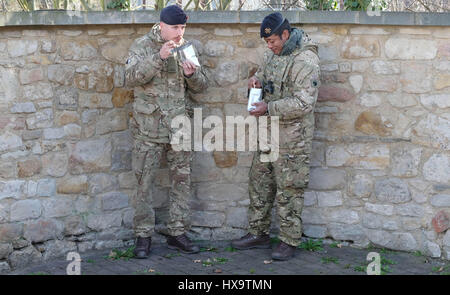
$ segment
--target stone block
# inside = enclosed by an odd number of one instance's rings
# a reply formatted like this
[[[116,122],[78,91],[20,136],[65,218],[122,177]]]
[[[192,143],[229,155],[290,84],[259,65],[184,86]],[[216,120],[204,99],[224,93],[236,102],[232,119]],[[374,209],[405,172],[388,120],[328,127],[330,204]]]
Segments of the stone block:
[[[407,185],[403,180],[396,178],[387,178],[383,179],[375,181],[375,194],[378,200],[382,202],[388,202],[396,204],[403,203],[407,202],[411,200],[411,195],[409,189]]]
[[[34,219],[40,217],[42,209],[41,208],[41,202],[38,200],[21,200],[16,202],[11,205],[10,218],[11,221],[21,221],[29,219]]]

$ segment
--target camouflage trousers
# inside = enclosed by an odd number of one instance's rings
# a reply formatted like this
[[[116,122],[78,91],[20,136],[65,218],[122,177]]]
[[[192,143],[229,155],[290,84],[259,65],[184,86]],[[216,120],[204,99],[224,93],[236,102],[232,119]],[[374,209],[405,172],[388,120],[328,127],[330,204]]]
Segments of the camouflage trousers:
[[[249,174],[249,189],[250,203],[248,211],[249,227],[249,232],[254,235],[269,234],[271,222],[271,212],[275,201],[280,224],[280,232],[279,237],[281,241],[293,246],[299,246],[302,233],[302,228],[301,213],[303,208],[304,198],[304,190],[307,186],[309,179],[309,156],[303,154],[281,153],[275,162],[260,162],[260,152],[255,152],[251,168]]]
[[[166,151],[171,186],[169,192],[169,219],[167,223],[168,235],[177,236],[183,234],[188,229],[189,225],[190,214],[189,201],[191,194],[191,172],[192,152],[181,151],[177,152],[172,149],[170,144],[166,143],[157,143],[139,140],[135,139],[132,157],[133,167],[138,182],[137,193],[132,201],[135,210],[134,223],[134,232],[137,237],[150,237],[154,231],[155,225],[155,212],[153,206],[153,191],[155,175],[160,167],[162,155]]]

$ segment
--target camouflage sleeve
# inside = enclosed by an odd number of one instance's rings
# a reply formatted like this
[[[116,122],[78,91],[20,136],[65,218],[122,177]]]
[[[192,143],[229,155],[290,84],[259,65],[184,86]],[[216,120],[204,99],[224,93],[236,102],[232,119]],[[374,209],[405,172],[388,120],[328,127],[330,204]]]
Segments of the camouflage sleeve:
[[[161,59],[158,51],[154,52],[149,49],[147,50],[144,48],[134,50],[130,50],[127,61],[125,67],[125,78],[127,87],[132,87],[145,84],[151,81],[154,76],[162,69],[163,65],[163,60]]]
[[[319,60],[316,54],[310,51],[308,51],[297,56],[293,66],[290,78],[292,85],[289,96],[276,101],[269,102],[268,106],[269,114],[272,116],[279,116],[281,120],[289,120],[302,117],[306,114],[314,111],[315,104],[317,100],[318,92],[320,85],[320,73]]]
[[[208,85],[208,80],[204,72],[204,71],[203,67],[200,67],[193,75],[189,77],[185,77],[185,80],[188,86],[188,89],[192,91],[194,93],[198,93],[206,89]]]
[[[270,53],[271,52],[267,51],[264,54],[263,61],[261,65],[259,67],[257,71],[254,75],[262,84],[264,80],[265,82],[265,77],[264,72]]]

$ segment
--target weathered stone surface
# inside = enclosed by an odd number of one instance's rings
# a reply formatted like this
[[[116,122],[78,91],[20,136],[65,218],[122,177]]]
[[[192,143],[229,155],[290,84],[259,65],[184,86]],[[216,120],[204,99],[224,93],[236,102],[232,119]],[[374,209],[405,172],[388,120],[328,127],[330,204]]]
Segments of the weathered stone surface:
[[[0,181],[0,199],[5,198],[19,198],[23,195],[25,194],[26,188],[26,181],[20,180],[12,180],[8,181]]]
[[[334,210],[330,211],[328,217],[327,215],[327,220],[330,222],[342,223],[347,224],[354,224],[359,222],[359,216],[358,212],[352,210],[342,209],[337,209],[339,210]]]
[[[7,40],[8,52],[10,56],[11,57],[17,57],[22,56],[29,55],[37,51],[38,47],[38,42],[34,40]]]
[[[192,214],[191,220],[192,226],[214,227],[221,227],[224,223],[226,218],[224,213],[216,212],[207,212],[193,211]]]
[[[87,176],[85,175],[82,175],[78,176],[72,176],[59,180],[57,186],[57,192],[61,194],[73,194],[86,193],[88,189],[88,185]]]
[[[51,218],[64,217],[69,215],[72,214],[73,208],[73,201],[71,198],[59,196],[55,199],[48,199],[43,201],[44,215],[43,213],[44,217]]]
[[[328,227],[329,232],[332,238],[336,240],[345,240],[358,241],[362,241],[366,239],[363,228],[361,225],[353,225],[355,224],[350,225],[346,224],[330,223]]]
[[[57,82],[59,84],[68,86],[72,84],[75,71],[75,67],[68,65],[50,65],[48,68],[48,77],[49,81]]]
[[[7,103],[17,98],[19,94],[19,89],[20,91],[18,76],[15,70],[13,69],[8,69],[0,68],[0,103]]]
[[[107,169],[111,166],[111,141],[104,138],[99,138],[101,139],[96,139],[78,142],[71,147],[71,151],[69,161],[69,168],[73,174],[77,174],[94,172],[98,172]]]
[[[30,246],[22,250],[16,251],[15,251],[10,255],[9,259],[12,269],[19,269],[29,265],[38,263],[43,260],[42,259],[42,255],[37,249],[32,246]]]
[[[129,103],[133,101],[133,91],[124,89],[122,88],[115,88],[112,95],[112,102],[115,108],[116,107],[122,107]]]
[[[214,151],[213,153],[213,157],[217,167],[221,168],[225,168],[235,166],[237,162],[237,153],[235,152],[222,152]]]
[[[450,156],[443,154],[434,154],[427,160],[423,166],[423,175],[426,180],[432,181],[440,183],[450,183],[450,173],[448,173],[450,170]]]
[[[65,137],[65,135],[64,128],[46,128],[48,129],[44,129],[43,135],[44,139],[48,140],[61,139]]]
[[[98,196],[101,200],[102,204],[102,209],[105,210],[112,210],[121,209],[129,206],[129,199],[128,195],[120,192],[109,192]]]
[[[34,219],[40,217],[41,213],[41,204],[39,200],[22,200],[14,203],[11,207],[10,220],[13,221],[20,221],[28,219]]]
[[[420,161],[422,153],[422,148],[416,148],[409,146],[405,146],[398,148],[394,149],[392,153],[392,159],[391,163],[392,169],[391,173],[395,176],[411,177],[417,175]]]
[[[231,56],[234,52],[234,48],[226,42],[222,41],[213,40],[209,40],[204,46],[205,54],[212,57],[229,56]]]
[[[113,41],[115,42],[108,43],[102,46],[101,51],[102,56],[106,59],[113,62],[121,64],[125,64],[127,59],[128,54],[128,50],[132,42],[131,40],[125,39],[119,38],[121,39],[115,40]]]
[[[0,259],[4,259],[8,257],[10,253],[14,252],[13,251],[13,247],[12,244],[8,243],[3,243],[1,244],[0,245]]]
[[[27,102],[25,103],[17,103],[10,109],[11,113],[32,113],[36,112],[36,109],[33,103],[31,102]]]
[[[369,203],[365,203],[365,209],[370,212],[387,216],[392,216],[394,207],[391,205],[384,205]]]
[[[318,202],[318,206],[321,207],[332,207],[339,206],[343,204],[342,194],[341,191],[329,191],[327,192],[316,192],[316,194]]]
[[[390,59],[394,59],[419,60],[424,59],[428,60],[432,59],[436,57],[437,50],[437,46],[436,41],[432,40],[417,39],[403,38],[391,38],[386,41],[385,46],[385,50],[386,56]]]
[[[80,235],[86,232],[86,226],[81,216],[70,216],[65,219],[64,228],[64,234],[67,235]]]
[[[450,207],[450,195],[448,194],[439,194],[431,197],[431,204],[435,207]]]
[[[60,177],[65,175],[68,169],[68,157],[66,153],[48,153],[42,156],[43,174],[55,177]]]
[[[239,77],[239,63],[234,61],[229,61],[231,62],[225,62],[220,64],[214,75],[214,80],[216,81],[217,85],[226,86],[233,84],[237,82]]]
[[[392,79],[391,77],[377,76],[370,76],[370,81],[367,85],[368,90],[372,91],[376,91],[393,92],[398,89],[399,85],[398,84],[398,80],[396,79]]]
[[[51,197],[55,196],[56,192],[56,183],[54,179],[40,179],[37,184],[37,196],[42,197]]]
[[[45,40],[41,40],[41,53],[52,53],[56,51],[56,41],[54,40],[47,40],[43,39]]]
[[[225,225],[231,227],[241,228],[245,229],[248,227],[247,208],[243,207],[238,208],[234,207],[230,207],[227,212],[226,215],[226,220]]]
[[[316,224],[325,225],[327,224],[326,217],[326,213],[321,209],[314,208],[310,207],[307,207],[302,210],[301,218],[303,223],[310,224]]]
[[[378,60],[371,63],[372,68],[374,73],[378,75],[388,75],[399,74],[400,72],[400,68],[398,64],[394,62],[389,62],[382,60]]]
[[[69,87],[61,87],[57,89],[56,88],[55,96],[56,104],[57,109],[76,110],[78,106],[78,94],[79,96],[77,89]]]
[[[443,108],[441,109],[449,108],[450,106],[450,95],[448,94],[437,94],[435,95],[421,95],[420,98],[420,102],[426,107],[430,109],[434,107]]]
[[[223,184],[197,183],[196,188],[196,195],[199,200],[208,201],[222,201],[229,200],[227,201],[240,200],[248,198],[248,189],[247,185]]]
[[[385,136],[389,134],[388,130],[384,125],[381,119],[380,115],[374,113],[370,111],[363,111],[358,117],[355,122],[355,129],[366,134],[373,135]]]
[[[428,241],[426,241],[425,244],[425,254],[430,256],[432,257],[439,258],[441,255],[441,250],[438,244]]]
[[[450,86],[450,74],[442,73],[438,73],[434,75],[436,76],[435,77],[433,81],[434,88],[437,90],[441,90]]]
[[[343,102],[351,100],[355,98],[355,93],[352,91],[345,88],[331,85],[322,85],[319,89],[318,97],[318,101],[330,101]]]
[[[88,89],[92,89],[98,92],[109,92],[113,89],[114,85],[114,67],[109,63],[102,63],[93,65],[89,74],[88,75]]]
[[[39,220],[28,222],[25,226],[24,233],[24,237],[28,240],[32,242],[43,242],[52,239],[58,239],[58,237],[61,237],[63,230],[63,224],[55,219],[39,219]]]
[[[372,191],[373,189],[373,181],[371,177],[365,174],[357,174],[359,175],[355,175],[352,179],[352,181],[350,184],[350,191],[353,195],[361,198],[368,197]]]
[[[431,91],[431,87],[432,83],[431,78],[432,77],[431,72],[430,66],[427,64],[419,62],[406,62],[401,65],[401,72],[400,80],[402,87],[403,92],[412,93],[425,93]]]
[[[17,174],[16,169],[16,164],[13,162],[0,161],[0,178],[12,178],[16,177]]]
[[[403,108],[410,107],[417,105],[416,99],[411,95],[403,93],[399,94],[391,94],[386,97],[390,104],[395,107],[399,108]]]
[[[313,225],[307,224],[303,224],[303,234],[306,236],[314,238],[324,238],[326,237],[328,232],[326,227],[325,226]]]
[[[353,75],[349,77],[349,81],[351,85],[352,86],[355,93],[359,93],[361,89],[363,84],[363,80],[364,80],[362,75]]]
[[[332,190],[343,188],[345,185],[345,178],[346,174],[345,171],[336,169],[313,168],[310,172],[310,179],[308,188],[315,190],[315,189]]]
[[[18,175],[19,178],[23,178],[32,176],[36,174],[39,174],[42,168],[42,165],[40,160],[36,158],[32,158],[24,161],[21,161],[17,163]]]
[[[75,60],[73,61],[89,60],[93,59],[97,54],[97,50],[94,45],[91,41],[83,40],[75,42],[64,42],[60,45],[61,51],[61,55],[64,60]]]
[[[121,131],[127,129],[128,125],[128,113],[124,110],[117,109],[113,109],[102,116],[100,118],[97,122],[96,127],[96,134],[101,135],[111,132],[117,131]]]
[[[64,258],[66,258],[68,252],[72,252],[77,251],[77,246],[75,242],[67,241],[55,240],[53,241],[49,241],[44,244],[44,247],[45,251],[43,254],[43,259],[46,260],[59,257]]]
[[[430,146],[446,150],[450,150],[450,118],[443,117],[437,116],[433,114],[429,114],[422,118],[413,130],[414,134],[425,139],[424,143]]]
[[[448,230],[444,236],[443,241],[443,245],[447,247],[450,247],[450,230],[449,232]],[[450,257],[447,257],[448,260]]]
[[[29,100],[48,99],[53,97],[54,95],[53,89],[51,84],[42,82],[38,83],[24,86],[23,89],[23,95],[24,99]]]
[[[341,56],[348,59],[352,59],[372,57],[376,57],[380,55],[380,47],[379,42],[376,38],[359,36],[354,36],[350,37],[346,37],[342,43],[341,52]]]
[[[409,203],[407,204],[403,204],[395,206],[395,208],[397,215],[406,216],[418,217],[422,217],[424,215],[424,211],[423,206],[414,204],[413,203]]]
[[[381,179],[375,182],[375,194],[378,200],[382,202],[389,202],[397,204],[398,203],[403,203],[407,202],[411,200],[411,195],[407,185],[403,180],[396,178],[384,178],[386,179]]]
[[[91,215],[93,214],[88,215],[87,221],[87,225],[90,229],[98,231],[106,229],[112,227],[120,227],[121,225],[122,220],[122,216],[121,212],[113,212],[111,213],[107,213],[99,215]]]
[[[450,226],[450,220],[449,213],[448,215],[445,211],[441,210],[433,217],[432,222],[433,227],[435,231],[435,232],[440,233],[446,231]]]
[[[95,109],[98,108],[113,108],[114,106],[112,102],[112,96],[111,94],[101,93],[93,93],[81,92],[79,97],[80,107],[85,108]]]
[[[0,262],[0,274],[7,273],[11,271],[11,269],[8,263],[4,261],[2,262]]]
[[[0,135],[0,152],[3,152],[17,149],[22,147],[23,145],[22,139],[17,135],[11,132],[7,131]]]
[[[89,176],[89,192],[91,195],[95,195],[109,191],[114,190],[117,186],[117,182],[116,178],[112,175],[101,173]]]

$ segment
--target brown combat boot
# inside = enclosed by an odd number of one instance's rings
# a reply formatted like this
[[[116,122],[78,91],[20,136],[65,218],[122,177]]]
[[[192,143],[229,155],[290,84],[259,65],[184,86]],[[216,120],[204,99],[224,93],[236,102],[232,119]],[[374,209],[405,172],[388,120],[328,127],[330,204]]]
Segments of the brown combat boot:
[[[294,246],[289,245],[281,241],[272,253],[272,258],[275,260],[287,260],[294,256],[295,251],[296,247]]]
[[[151,237],[146,238],[138,237],[135,244],[135,248],[133,251],[135,258],[139,259],[143,259],[148,258],[150,252],[151,242]]]
[[[242,238],[235,240],[234,239],[231,243],[232,247],[241,250],[256,248],[266,249],[271,247],[270,243],[270,239],[269,235],[265,235],[257,236],[249,233]]]
[[[169,249],[180,250],[184,253],[188,253],[189,254],[194,253],[198,253],[200,250],[198,246],[192,244],[191,240],[184,234],[177,236],[171,236],[167,237],[167,241],[168,247]]]

